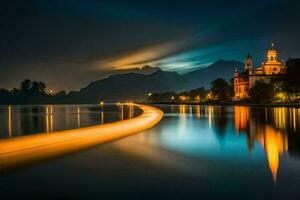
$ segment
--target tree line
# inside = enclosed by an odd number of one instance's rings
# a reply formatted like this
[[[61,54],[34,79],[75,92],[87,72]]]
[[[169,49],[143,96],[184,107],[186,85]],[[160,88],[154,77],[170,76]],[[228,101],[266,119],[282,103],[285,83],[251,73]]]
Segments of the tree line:
[[[211,82],[211,86],[210,89],[206,89],[203,87],[187,91],[180,92],[178,93],[174,92],[152,93],[149,96],[147,102],[152,103],[213,103],[226,104],[231,103],[233,94],[233,87],[225,80],[221,78],[219,78]]]
[[[56,103],[61,102],[64,97],[66,96],[66,92],[65,91],[61,91],[57,93],[53,94],[49,93],[46,93],[46,89],[47,87],[45,83],[36,81],[32,81],[29,79],[23,80],[20,84],[19,88],[15,88],[11,90],[4,89],[0,89],[0,104],[37,104],[42,103],[40,104],[49,103]]]

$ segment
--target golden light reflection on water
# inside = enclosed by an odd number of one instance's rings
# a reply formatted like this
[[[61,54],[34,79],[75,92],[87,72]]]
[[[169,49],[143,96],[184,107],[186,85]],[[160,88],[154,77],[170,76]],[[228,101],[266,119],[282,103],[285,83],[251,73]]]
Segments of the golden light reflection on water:
[[[101,121],[100,124],[104,124],[104,112],[102,110],[100,113],[101,116],[100,117]]]
[[[119,120],[123,120],[124,118],[124,108],[123,104],[120,104],[119,107],[120,111],[119,112]]]
[[[201,112],[199,104],[197,107],[196,105],[196,116],[197,118],[201,118]]]
[[[88,127],[54,132],[50,134],[39,134],[14,138],[2,140],[0,140],[0,171],[5,170],[34,161],[43,160],[67,153],[117,139],[123,137],[142,131],[151,127],[160,121],[163,115],[163,111],[149,106],[137,105],[143,111],[140,116],[130,119],[109,123],[102,125]],[[51,107],[46,107],[46,114],[49,115],[53,110]]]
[[[54,116],[53,110],[53,106],[50,106],[50,112],[51,110],[50,117],[50,132],[53,132]]]
[[[46,110],[46,115],[45,113],[46,117],[45,117],[46,131],[48,134],[49,130],[49,109],[47,105]]]
[[[179,105],[179,110],[180,116],[184,118],[186,115],[187,110],[186,107],[188,106],[184,105]]]
[[[207,113],[209,126],[211,127],[212,125],[212,118],[214,114],[214,107],[212,106],[208,106]]]
[[[270,169],[272,173],[274,180],[275,181],[276,181],[278,168],[279,166],[279,157],[280,155],[288,150],[288,143],[287,136],[280,131],[276,130],[272,127],[267,125],[264,133],[258,133],[264,135],[261,135],[262,140],[261,143],[264,147],[267,157]]]
[[[263,112],[257,112],[248,107],[234,106],[235,128],[238,134],[242,131],[248,135],[247,139],[252,141],[248,141],[249,144],[253,144],[255,140],[264,147],[267,158],[269,165],[270,170],[275,181],[276,181],[280,160],[280,155],[288,151],[288,138],[287,133],[290,128],[294,132],[296,131],[299,125],[297,122],[299,122],[300,114],[300,110],[296,108],[276,108],[265,108]],[[250,152],[252,147],[250,145]]]
[[[77,127],[80,128],[81,127],[81,123],[80,112],[80,107],[78,107],[77,110]]]
[[[300,116],[300,109],[296,108],[277,107],[261,108],[254,108],[242,106],[234,106],[234,122],[235,132],[238,134],[246,134],[246,140],[249,151],[251,153],[254,147],[255,141],[264,148],[270,171],[275,182],[276,182],[280,161],[280,156],[289,151],[288,132],[294,135],[299,128]],[[217,123],[217,117],[222,117],[222,107],[210,106],[193,106],[194,112],[185,105],[179,105],[179,119],[180,127],[185,127],[186,123],[187,112],[194,113],[195,117],[200,118],[202,112],[207,119],[208,127],[216,127],[221,125]]]
[[[2,110],[0,110],[0,139],[21,136],[27,134],[40,133],[38,132],[50,133],[55,131],[73,128],[78,128],[96,124],[105,124],[103,123],[119,120],[123,120],[128,118],[132,118],[139,114],[139,110],[136,111],[133,104],[129,105],[125,104],[118,104],[118,110],[109,111],[115,106],[113,105],[108,105],[107,113],[103,111],[100,105],[100,110],[95,106],[97,105],[91,106],[50,105],[40,106],[41,105],[33,106],[2,106]],[[96,112],[99,113],[96,118]]]
[[[9,137],[12,137],[12,124],[11,115],[12,117],[11,110],[11,106],[8,106],[8,127]]]
[[[134,106],[132,104],[128,104],[128,110],[129,108],[128,116],[129,120],[131,118],[133,118],[134,114]]]
[[[249,108],[247,107],[243,107],[235,106],[234,108],[235,124],[235,129],[238,134],[241,130],[244,130],[248,128],[249,122]]]

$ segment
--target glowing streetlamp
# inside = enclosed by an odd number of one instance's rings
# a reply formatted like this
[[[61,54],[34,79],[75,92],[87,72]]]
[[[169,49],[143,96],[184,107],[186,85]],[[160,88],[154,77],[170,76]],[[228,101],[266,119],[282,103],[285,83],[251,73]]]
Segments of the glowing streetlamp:
[[[149,97],[152,96],[152,93],[151,92],[149,93],[148,94]]]
[[[213,98],[213,95],[211,91],[207,94],[207,99],[209,100]]]
[[[186,96],[180,96],[180,100],[183,101],[185,101],[187,99]]]
[[[103,106],[104,106],[104,102],[102,100],[100,103],[102,111],[103,112],[104,111]]]

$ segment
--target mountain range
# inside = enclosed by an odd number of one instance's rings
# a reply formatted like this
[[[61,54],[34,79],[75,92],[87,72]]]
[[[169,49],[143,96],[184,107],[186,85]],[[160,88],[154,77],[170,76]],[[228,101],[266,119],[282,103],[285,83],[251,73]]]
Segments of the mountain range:
[[[209,88],[211,82],[217,78],[221,77],[229,81],[232,78],[234,69],[236,66],[240,71],[243,67],[243,63],[236,61],[231,61],[220,60],[205,68],[196,70],[185,74],[179,74],[175,72],[164,71],[159,68],[153,68],[149,66],[128,70],[125,73],[115,74],[100,80],[92,82],[87,86],[76,92],[70,92],[67,97],[67,101],[81,103],[96,103],[102,100],[107,102],[128,101],[141,101],[147,98],[149,93],[171,91],[179,92],[180,91],[194,89],[200,87],[204,87]]]
[[[221,59],[205,68],[196,70],[183,75],[190,80],[191,84],[195,87],[203,87],[208,88],[210,87],[210,83],[217,78],[222,78],[228,81],[233,77],[235,66],[240,72],[243,68],[244,64],[241,62],[232,60],[228,61],[226,61]]]

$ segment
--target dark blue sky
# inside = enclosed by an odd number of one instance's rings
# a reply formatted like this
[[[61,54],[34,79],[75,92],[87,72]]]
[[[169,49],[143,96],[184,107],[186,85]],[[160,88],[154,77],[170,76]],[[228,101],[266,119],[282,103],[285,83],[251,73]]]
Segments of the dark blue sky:
[[[234,0],[220,1],[216,0],[206,1],[161,1],[130,1],[71,0],[21,0],[9,1],[3,0],[0,6],[0,71],[0,87],[14,88],[22,79],[29,78],[46,82],[50,88],[59,89],[77,89],[92,81],[107,75],[113,70],[140,66],[148,64],[181,73],[206,66],[220,58],[230,60],[243,60],[245,55],[249,52],[253,55],[257,66],[263,58],[272,40],[279,51],[281,58],[285,60],[289,57],[300,57],[300,43],[299,38],[300,4],[299,0],[254,0],[250,1]]]

